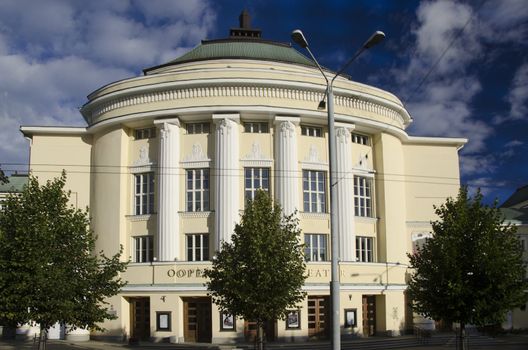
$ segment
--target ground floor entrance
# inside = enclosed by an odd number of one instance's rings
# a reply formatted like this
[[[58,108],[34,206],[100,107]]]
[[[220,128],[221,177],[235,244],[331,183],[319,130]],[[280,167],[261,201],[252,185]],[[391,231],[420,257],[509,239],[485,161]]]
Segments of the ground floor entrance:
[[[329,320],[330,305],[328,296],[308,296],[308,335],[310,338],[323,339],[327,338],[330,325]]]
[[[362,295],[362,315],[363,320],[362,327],[364,336],[371,336],[375,335],[376,331],[376,295]]]
[[[246,341],[251,342],[256,341],[257,333],[257,326],[256,322],[250,321],[244,321],[244,337]],[[266,321],[263,326],[263,333],[264,331],[263,337],[267,343],[268,342],[276,340],[276,321]]]
[[[150,336],[150,297],[138,297],[129,299],[130,309],[130,313],[131,317],[130,320],[131,338],[139,340],[149,340]]]
[[[183,316],[184,324],[184,338],[185,342],[201,342],[208,343],[212,341],[211,308],[211,299],[208,297],[194,297],[196,298],[186,297],[187,298],[182,298],[183,302],[184,318]]]

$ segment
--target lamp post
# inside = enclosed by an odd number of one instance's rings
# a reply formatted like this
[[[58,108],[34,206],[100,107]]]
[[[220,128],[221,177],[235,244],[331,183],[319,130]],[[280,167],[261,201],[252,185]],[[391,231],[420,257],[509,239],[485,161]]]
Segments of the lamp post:
[[[338,255],[339,247],[338,243],[337,220],[337,202],[336,204],[338,178],[336,172],[336,144],[334,122],[334,105],[333,86],[334,80],[347,69],[350,64],[366,50],[377,44],[383,40],[385,36],[383,32],[377,31],[373,34],[343,67],[329,80],[327,76],[310,50],[308,43],[301,30],[297,29],[292,32],[291,36],[292,40],[300,46],[306,49],[323,76],[326,82],[326,99],[328,104],[327,108],[329,136],[328,140],[329,154],[329,164],[330,172],[329,176],[330,190],[330,222],[331,254],[331,277],[330,288],[331,300],[332,350],[340,350],[341,346],[340,340],[339,295],[340,289],[339,274]],[[324,98],[319,104],[318,109],[325,109],[325,103]]]

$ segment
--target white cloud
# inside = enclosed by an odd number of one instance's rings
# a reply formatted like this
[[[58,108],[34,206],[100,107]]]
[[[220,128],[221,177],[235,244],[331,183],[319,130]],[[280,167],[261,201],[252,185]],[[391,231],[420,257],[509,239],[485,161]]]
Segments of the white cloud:
[[[512,140],[508,142],[504,145],[504,148],[513,148],[524,145],[524,142],[517,140]]]
[[[136,75],[143,68],[163,63],[183,53],[181,49],[195,46],[213,28],[215,17],[208,0],[184,1],[156,1],[102,0],[94,2],[58,0],[41,1],[19,0],[2,0],[0,4],[0,163],[27,162],[27,144],[18,131],[19,125],[85,125],[77,108],[87,101],[85,96],[95,89],[116,80]]]

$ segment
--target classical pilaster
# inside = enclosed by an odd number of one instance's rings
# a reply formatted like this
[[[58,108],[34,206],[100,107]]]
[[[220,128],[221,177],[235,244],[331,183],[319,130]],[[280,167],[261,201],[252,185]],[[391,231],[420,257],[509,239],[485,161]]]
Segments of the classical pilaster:
[[[216,182],[215,187],[215,221],[216,249],[220,249],[222,241],[230,242],[235,225],[239,220],[239,185],[240,181],[239,160],[239,132],[238,128],[239,114],[221,114],[212,116],[215,124],[215,140],[216,144],[215,151],[215,178]]]
[[[354,213],[354,194],[352,169],[351,138],[350,130],[354,127],[351,125],[336,123],[336,164],[337,174],[336,178],[337,206],[337,224],[339,239],[339,257],[341,261],[355,261],[355,236]]]
[[[157,122],[159,127],[160,143],[159,147],[158,196],[158,214],[157,218],[158,234],[157,244],[159,261],[170,261],[179,260],[179,254],[180,250],[179,243],[179,225],[178,218],[180,190],[179,189],[179,178],[178,173],[179,169],[180,139],[180,125],[178,119]]]
[[[275,119],[275,155],[276,163],[275,178],[276,198],[283,208],[283,212],[287,215],[292,214],[299,206],[299,179],[298,148],[296,130],[296,125],[300,123],[300,118],[288,117],[283,117],[277,116]]]

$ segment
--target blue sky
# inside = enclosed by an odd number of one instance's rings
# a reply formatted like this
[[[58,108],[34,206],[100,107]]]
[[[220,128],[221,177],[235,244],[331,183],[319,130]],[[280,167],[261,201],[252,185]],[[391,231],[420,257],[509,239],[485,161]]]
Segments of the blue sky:
[[[265,0],[248,1],[168,0],[100,0],[96,1],[50,0],[45,1],[1,0],[0,5],[0,165],[7,171],[28,169],[28,143],[18,131],[20,125],[85,125],[77,108],[86,102],[86,96],[98,87],[119,79],[140,75],[142,69],[171,60],[199,44],[200,40],[226,37],[230,27],[238,26],[238,16],[244,7],[251,13],[253,26],[262,29],[264,38],[289,43],[291,31],[300,27],[308,38],[311,48],[324,66],[337,71],[374,30],[383,30],[387,36],[385,42],[363,55],[347,72],[353,80],[373,85],[392,92],[402,99],[415,121],[407,130],[410,135],[427,136],[467,137],[470,141],[460,153],[462,182],[472,188],[481,187],[488,203],[497,197],[501,203],[517,188],[528,183],[528,8],[525,0],[432,0],[428,1],[396,0],[365,1]]]

